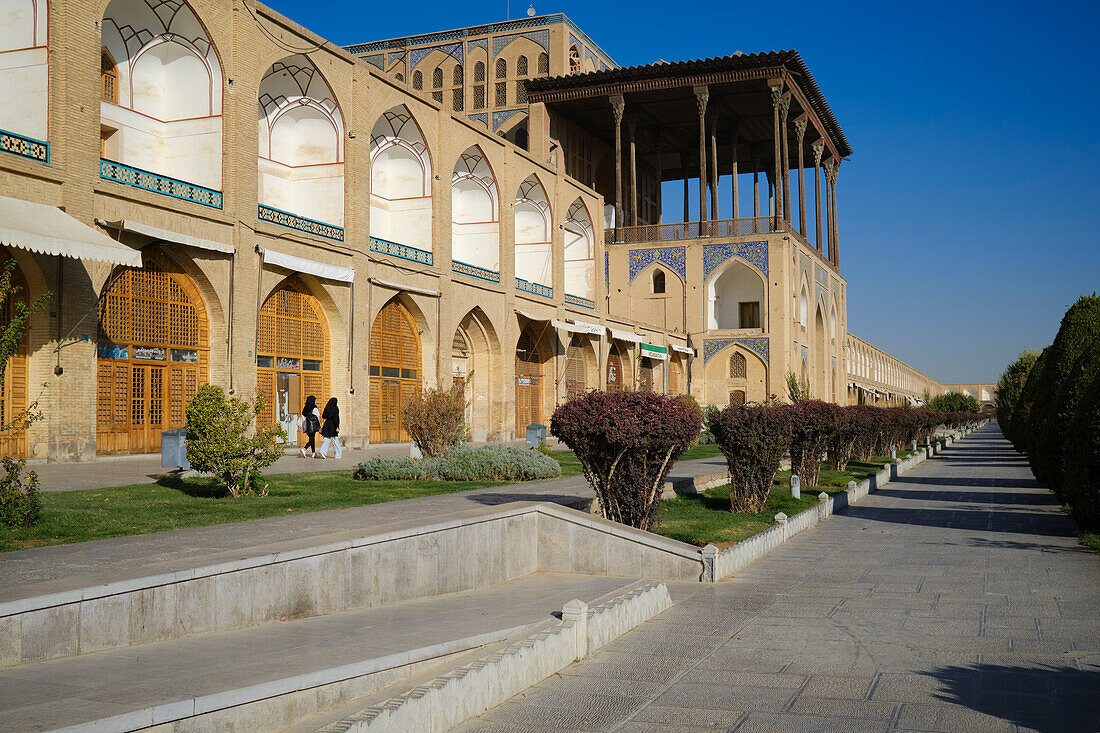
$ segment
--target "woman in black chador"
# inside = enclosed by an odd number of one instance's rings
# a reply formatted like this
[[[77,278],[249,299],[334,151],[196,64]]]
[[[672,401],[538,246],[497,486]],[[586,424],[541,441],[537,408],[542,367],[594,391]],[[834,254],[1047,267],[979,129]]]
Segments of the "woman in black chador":
[[[321,415],[323,422],[320,432],[323,438],[318,457],[322,459],[327,458],[328,447],[331,440],[334,447],[333,459],[340,459],[342,455],[342,449],[339,438],[339,410],[336,397],[332,397],[328,401]]]

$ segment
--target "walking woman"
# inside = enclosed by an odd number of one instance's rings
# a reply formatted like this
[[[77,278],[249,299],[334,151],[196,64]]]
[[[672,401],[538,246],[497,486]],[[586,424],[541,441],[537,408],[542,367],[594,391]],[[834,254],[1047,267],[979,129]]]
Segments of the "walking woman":
[[[332,397],[328,401],[322,413],[323,424],[320,431],[323,439],[319,455],[321,459],[327,458],[328,447],[331,440],[334,447],[334,459],[340,459],[342,455],[342,449],[338,435],[339,431],[339,410],[336,397]]]
[[[315,436],[321,429],[320,414],[317,407],[315,396],[311,395],[307,398],[298,422],[298,427],[307,437],[307,443],[301,450],[302,457],[316,456]],[[307,455],[307,448],[311,454]]]

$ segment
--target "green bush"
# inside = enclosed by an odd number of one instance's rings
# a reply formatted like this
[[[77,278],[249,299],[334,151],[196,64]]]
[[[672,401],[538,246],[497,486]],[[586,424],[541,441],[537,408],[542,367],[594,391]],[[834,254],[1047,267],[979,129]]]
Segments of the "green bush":
[[[1046,368],[1046,363],[1051,347],[1047,346],[1038,356],[1024,383],[1010,421],[1011,426],[1010,437],[1015,448],[1022,453],[1028,453],[1030,432],[1028,426],[1033,402],[1038,385]]]
[[[369,481],[437,480],[454,481],[532,481],[559,477],[561,473],[560,463],[539,451],[507,446],[487,445],[474,448],[462,447],[451,450],[442,456],[419,459],[397,456],[377,456],[359,464],[353,475],[355,479]]]
[[[1100,340],[1100,297],[1094,295],[1082,297],[1068,309],[1053,343],[1036,389],[1028,423],[1029,460],[1036,478],[1060,496],[1064,483],[1063,450],[1068,437],[1068,427],[1074,416],[1081,393],[1089,385],[1086,376]]]
[[[266,489],[259,486],[260,471],[276,461],[283,452],[277,440],[286,438],[281,426],[270,426],[254,429],[256,419],[266,404],[262,394],[250,403],[235,397],[228,397],[220,387],[210,384],[203,384],[187,407],[187,424],[186,445],[187,457],[192,469],[199,472],[211,474],[221,481],[232,497],[255,493],[266,496]]]
[[[41,501],[38,475],[32,471],[23,479],[22,472],[25,466],[25,459],[2,458],[3,475],[0,475],[0,522],[10,528],[28,527],[36,523],[41,511]]]
[[[944,412],[968,412],[977,413],[981,410],[978,402],[973,396],[955,392],[949,392],[932,398],[925,406],[929,409]]]
[[[1064,458],[1065,482],[1063,492],[1064,501],[1069,505],[1072,515],[1082,529],[1087,532],[1100,530],[1100,370],[1095,370],[1089,384],[1077,404],[1077,412],[1070,424]]]
[[[1038,352],[1026,348],[1005,370],[1000,377],[996,390],[996,418],[1001,427],[1002,431],[1009,440],[1015,442],[1011,424],[1012,415],[1019,400],[1025,382],[1029,373],[1034,366],[1038,357]]]

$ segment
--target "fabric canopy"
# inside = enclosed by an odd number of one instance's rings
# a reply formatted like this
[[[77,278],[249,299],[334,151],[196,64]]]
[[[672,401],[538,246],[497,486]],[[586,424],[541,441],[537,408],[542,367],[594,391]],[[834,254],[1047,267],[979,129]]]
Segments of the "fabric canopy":
[[[607,328],[612,338],[615,339],[626,341],[633,343],[642,343],[642,337],[632,332],[624,331],[612,328]]]
[[[577,332],[582,332],[593,335],[602,336],[605,332],[605,327],[600,325],[578,320],[573,320],[572,325],[582,330]]]
[[[84,224],[56,207],[0,196],[0,243],[38,253],[52,255],[61,255],[77,259],[103,262],[114,265],[142,266],[141,252],[113,240],[104,234]]]
[[[521,310],[517,309],[515,311],[518,315],[522,316],[527,319],[536,322],[546,322],[552,320],[547,318],[533,315]]]
[[[575,324],[555,319],[551,319],[551,325],[560,330],[561,330],[573,333],[589,333],[586,329]]]
[[[378,278],[369,278],[370,282],[376,285],[399,291],[406,291],[433,297],[440,297],[440,292],[433,290],[395,283],[390,281]]]
[[[223,242],[182,234],[134,221],[124,219],[117,221],[106,221],[100,220],[100,223],[114,229],[130,232],[150,237],[156,240],[169,242],[191,246],[207,250],[230,254],[235,252],[234,246]]]
[[[278,252],[268,249],[263,249],[263,262],[301,273],[308,274],[323,278],[341,282],[354,282],[354,270],[347,268],[325,264],[302,258]]]

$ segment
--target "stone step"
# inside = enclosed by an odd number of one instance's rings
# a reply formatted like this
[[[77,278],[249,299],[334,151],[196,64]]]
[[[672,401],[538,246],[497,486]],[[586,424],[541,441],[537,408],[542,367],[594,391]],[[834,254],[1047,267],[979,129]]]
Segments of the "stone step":
[[[163,730],[274,730],[340,706],[421,671],[483,646],[560,624],[552,615],[573,598],[596,604],[646,584],[635,579],[547,573],[535,573],[513,581],[473,591],[250,628],[146,644],[0,670],[0,717],[6,729],[23,731],[86,730],[125,731],[163,725]]]

